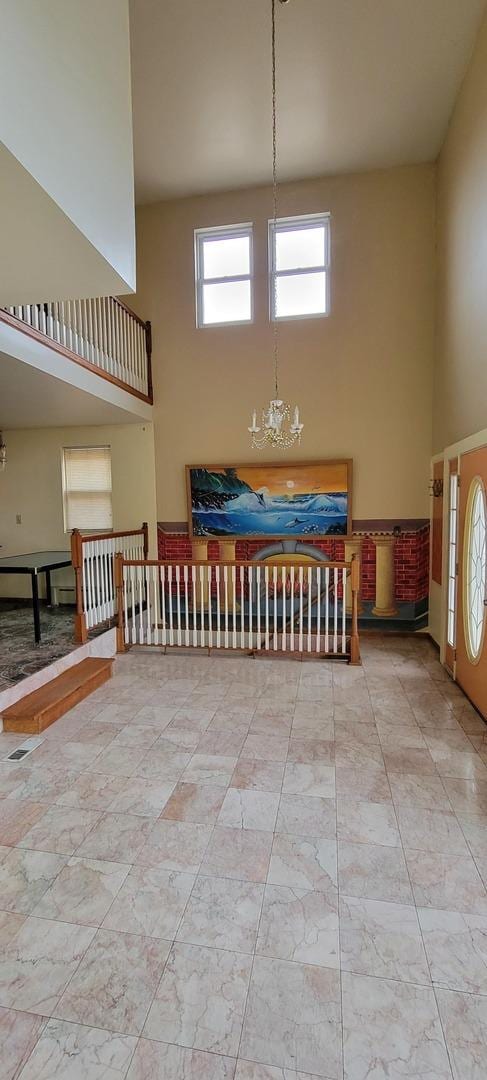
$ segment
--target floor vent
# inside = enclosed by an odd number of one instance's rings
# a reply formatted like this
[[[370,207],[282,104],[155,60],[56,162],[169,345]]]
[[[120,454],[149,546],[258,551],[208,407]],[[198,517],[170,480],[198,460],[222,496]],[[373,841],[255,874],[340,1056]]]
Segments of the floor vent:
[[[34,737],[24,741],[23,743],[9,754],[5,760],[17,762],[22,760],[42,743],[44,740],[38,737]]]
[[[29,749],[19,747],[15,750],[8,756],[7,760],[12,761],[18,761],[30,753]]]

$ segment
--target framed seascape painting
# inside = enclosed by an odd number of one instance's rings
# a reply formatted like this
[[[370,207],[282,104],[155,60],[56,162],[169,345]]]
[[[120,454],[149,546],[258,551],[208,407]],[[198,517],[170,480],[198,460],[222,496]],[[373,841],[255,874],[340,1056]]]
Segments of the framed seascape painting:
[[[227,466],[219,465],[186,465],[189,531],[191,536],[212,537],[267,537],[286,538],[302,536],[346,535],[351,533],[352,460],[334,460],[321,462],[297,463],[247,464]]]

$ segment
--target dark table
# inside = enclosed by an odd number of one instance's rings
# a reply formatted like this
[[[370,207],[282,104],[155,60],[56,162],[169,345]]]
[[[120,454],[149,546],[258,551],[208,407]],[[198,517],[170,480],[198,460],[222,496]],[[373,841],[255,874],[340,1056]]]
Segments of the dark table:
[[[38,580],[38,574],[44,573],[46,578],[46,598],[49,606],[51,602],[51,571],[71,565],[71,553],[67,551],[40,551],[38,552],[30,553],[0,558],[0,573],[21,574],[29,574],[31,578],[35,642],[39,644],[41,637]]]

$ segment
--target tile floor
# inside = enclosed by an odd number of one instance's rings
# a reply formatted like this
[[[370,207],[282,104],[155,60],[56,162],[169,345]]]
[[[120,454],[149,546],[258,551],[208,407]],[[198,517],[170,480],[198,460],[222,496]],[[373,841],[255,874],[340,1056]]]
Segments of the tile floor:
[[[0,1080],[424,1080],[485,1080],[487,1069],[487,728],[442,670],[428,640],[381,637],[363,642],[363,668],[289,661],[131,653],[117,660],[114,679],[46,732],[43,743],[19,765],[4,760],[19,737],[0,734]]]

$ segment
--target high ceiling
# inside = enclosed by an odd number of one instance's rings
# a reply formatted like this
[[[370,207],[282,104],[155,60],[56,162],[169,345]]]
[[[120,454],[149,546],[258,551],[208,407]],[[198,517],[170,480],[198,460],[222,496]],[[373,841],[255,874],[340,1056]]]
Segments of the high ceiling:
[[[292,179],[432,160],[439,152],[455,100],[468,63],[485,6],[485,0],[292,0],[284,6],[277,2],[280,178]],[[270,0],[131,0],[131,20],[137,202],[142,203],[171,197],[266,183],[270,177]]]

